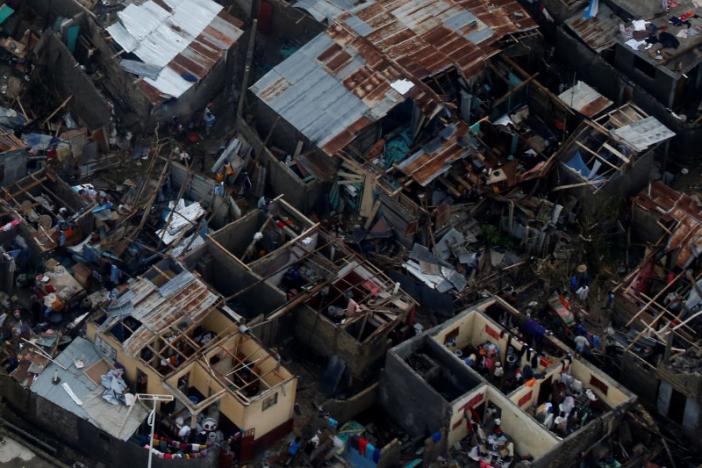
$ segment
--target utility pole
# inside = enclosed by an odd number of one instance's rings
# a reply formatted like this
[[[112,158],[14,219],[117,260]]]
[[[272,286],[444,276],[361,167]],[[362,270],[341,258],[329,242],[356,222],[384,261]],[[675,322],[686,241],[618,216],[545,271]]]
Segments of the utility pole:
[[[152,468],[152,459],[154,450],[153,445],[153,440],[155,431],[156,411],[157,402],[164,401],[172,402],[174,398],[172,395],[154,394],[136,394],[135,396],[137,400],[144,401],[152,401],[153,405],[152,409],[148,416],[147,421],[150,427],[149,450],[149,454],[147,468]]]
[[[252,23],[248,46],[247,50],[245,68],[237,108],[236,118],[237,128],[242,117],[244,107],[245,99],[253,56],[258,19],[254,19]]]

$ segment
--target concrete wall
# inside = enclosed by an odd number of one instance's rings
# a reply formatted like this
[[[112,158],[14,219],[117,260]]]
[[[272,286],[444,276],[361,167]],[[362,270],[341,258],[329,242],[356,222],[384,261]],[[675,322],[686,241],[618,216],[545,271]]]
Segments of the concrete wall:
[[[700,155],[699,150],[702,145],[702,126],[689,124],[677,118],[668,110],[666,105],[660,102],[642,87],[634,83],[584,44],[570,34],[562,27],[557,27],[555,41],[558,58],[573,67],[579,77],[597,89],[605,96],[614,101],[617,106],[630,99],[638,106],[648,113],[654,116],[676,133],[676,137],[672,139],[667,149],[669,158],[676,161],[687,162],[699,160]]]
[[[256,209],[248,213],[241,218],[217,231],[211,236],[232,254],[238,258],[242,257],[246,250],[253,240],[254,235],[265,221],[266,217],[261,210]]]
[[[344,400],[338,399],[333,399],[327,401],[321,405],[324,410],[329,412],[331,416],[342,424],[357,417],[360,414],[370,409],[376,403],[378,396],[379,385],[377,381],[376,383]]]
[[[228,75],[227,70],[235,68],[236,56],[236,49],[240,44],[235,44],[229,51],[210,71],[204,78],[196,83],[177,99],[173,100],[169,100],[155,107],[151,117],[153,122],[166,122],[174,116],[180,117],[181,121],[187,121],[197,112],[201,110],[221,92],[224,85],[228,83],[227,79]]]
[[[204,280],[220,294],[226,297],[244,289],[249,288],[248,290],[236,297],[230,306],[234,311],[248,319],[251,319],[262,314],[269,314],[284,304],[286,299],[283,293],[267,284],[229,253],[212,242],[208,242],[204,245],[193,251],[185,257],[184,262],[188,269],[199,271]]]
[[[238,130],[246,141],[252,146],[254,154],[261,165],[266,168],[266,185],[272,192],[268,195],[285,195],[285,200],[304,213],[311,211],[323,193],[324,184],[320,181],[305,182],[277,158],[269,150],[263,143],[256,130],[242,121],[238,126]],[[276,128],[276,134],[288,124],[281,119]],[[290,152],[294,152],[295,139],[289,139],[293,147]]]
[[[92,81],[81,68],[69,50],[56,34],[47,31],[42,39],[44,45],[38,50],[39,64],[45,66],[49,77],[48,84],[55,87],[60,94],[67,97],[73,96],[67,107],[73,112],[92,130],[105,126],[110,122],[111,109],[104,97],[97,89]]]
[[[657,378],[655,369],[647,366],[640,361],[636,357],[630,356],[627,352],[620,357],[621,368],[619,379],[627,388],[634,389],[641,402],[651,406],[655,405],[659,380]]]
[[[306,305],[302,305],[294,311],[294,332],[297,339],[304,345],[315,351],[318,355],[328,357],[332,355],[337,355],[347,364],[349,372],[354,379],[363,379],[382,358],[387,350],[387,335],[391,332],[389,330],[377,336],[370,342],[361,343],[344,329],[336,326],[324,316]]]
[[[380,388],[379,395],[381,404],[387,413],[391,415],[402,428],[414,437],[427,436],[437,431],[446,429],[451,419],[452,409],[450,404],[437,392],[422,379],[403,359],[396,351],[391,350],[386,356],[385,367],[380,379]],[[421,341],[404,343],[411,347],[417,347],[421,346]]]
[[[126,466],[147,466],[148,451],[134,443],[121,441],[112,437],[81,418],[43,398],[29,392],[8,376],[0,374],[0,395],[4,399],[3,412],[5,417],[9,408],[13,413],[22,415],[22,419],[13,423],[21,425],[35,436],[46,441],[47,437],[42,437],[42,431],[49,437],[61,441],[66,447],[57,444],[60,449],[60,454],[66,450],[77,451],[93,461],[93,466],[121,467]],[[152,464],[156,468],[182,468],[191,467],[200,468],[211,467],[217,458],[217,451],[212,449],[207,457],[193,460],[165,460],[155,457]]]
[[[530,455],[538,460],[545,455],[558,444],[558,439],[540,425],[532,418],[523,412],[496,389],[492,387],[487,387],[487,398],[491,403],[500,408],[501,412],[501,428],[514,439],[515,447],[516,452],[523,456]]]
[[[458,400],[453,402],[452,407],[452,414],[449,428],[448,439],[448,446],[450,447],[459,442],[469,434],[468,426],[470,421],[467,418],[467,410],[470,408],[475,408],[486,400],[487,388],[489,387],[485,384],[469,392]]]
[[[94,58],[107,78],[102,81],[102,85],[115,105],[115,109],[126,122],[144,126],[151,110],[151,104],[135,84],[136,77],[125,72],[113,58],[117,51],[103,36],[103,31],[92,18],[86,18],[85,27],[82,32],[97,49]]]
[[[675,105],[675,94],[677,83],[679,78],[676,73],[671,72],[665,67],[652,64],[642,59],[629,47],[616,44],[615,49],[614,65],[650,93],[662,103],[667,106],[671,106]],[[645,72],[635,64],[643,63],[651,68],[653,72],[653,76]]]
[[[611,412],[606,415],[601,417],[579,430],[571,434],[559,444],[539,459],[534,462],[531,466],[537,468],[569,468],[573,466],[577,466],[580,455],[616,428],[616,423],[621,419],[622,415]]]
[[[25,149],[9,151],[0,154],[0,167],[2,167],[3,178],[1,182],[4,187],[14,183],[27,175],[27,153]]]

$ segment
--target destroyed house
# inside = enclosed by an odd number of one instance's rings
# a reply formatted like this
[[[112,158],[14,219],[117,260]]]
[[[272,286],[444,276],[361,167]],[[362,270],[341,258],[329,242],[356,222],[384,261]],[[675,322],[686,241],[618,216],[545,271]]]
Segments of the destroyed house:
[[[144,276],[130,282],[126,291],[105,308],[104,312],[88,324],[88,336],[107,359],[124,367],[126,379],[134,385],[139,393],[169,394],[175,396],[175,403],[161,410],[163,416],[172,424],[180,417],[193,428],[211,418],[219,428],[230,435],[239,430],[247,434],[249,447],[260,447],[289,432],[295,398],[296,378],[280,365],[276,356],[262,346],[255,337],[242,331],[219,305],[221,300],[205,283],[173,261],[164,261],[151,268]]]
[[[616,344],[624,351],[623,359],[627,370],[624,374],[639,390],[644,401],[657,408],[657,412],[683,428],[686,434],[697,440],[702,421],[700,417],[700,391],[702,387],[702,349],[699,344],[699,337],[702,330],[702,290],[702,274],[699,265],[700,228],[702,224],[702,208],[697,200],[686,194],[676,191],[658,181],[652,183],[632,200],[632,220],[637,232],[641,233],[640,239],[648,244],[641,261],[625,278],[616,298],[617,322]]]
[[[102,383],[102,378],[115,368],[115,363],[105,358],[91,342],[81,337],[77,337],[51,361],[47,361],[45,366],[32,382],[29,395],[22,404],[27,406],[23,418],[42,428],[69,445],[77,447],[93,456],[99,456],[101,461],[116,466],[124,466],[137,460],[147,464],[148,450],[134,442],[133,437],[139,433],[139,429],[146,421],[150,408],[137,401],[132,406],[105,399],[106,390]],[[167,466],[157,459],[153,461],[155,467]],[[194,466],[203,466],[196,462]]]
[[[272,289],[277,297],[286,298],[277,309],[266,314],[266,320],[287,323],[284,317],[290,312],[295,338],[321,356],[336,354],[345,361],[353,377],[360,378],[367,373],[386,351],[388,336],[404,322],[416,303],[374,266],[358,257],[336,237],[322,230],[280,198],[272,201],[265,211],[255,210],[211,235],[211,242],[234,258],[255,282],[240,289],[225,297],[233,309],[242,294],[249,294],[255,287]],[[258,328],[257,333],[268,333]]]
[[[611,197],[621,198],[634,194],[648,182],[653,165],[654,151],[660,143],[676,135],[654,117],[650,116],[633,104],[626,104],[593,120],[584,121],[561,147],[558,154],[558,167],[556,185],[552,190],[556,192],[563,191],[567,194],[577,193],[582,204],[591,206],[595,200],[607,200]]]
[[[279,249],[299,241],[309,235],[318,226],[280,197],[272,200],[266,208],[253,210],[242,217],[219,230],[210,236],[244,264],[251,266],[264,259]]]
[[[289,142],[304,139],[328,155],[338,154],[356,140],[355,151],[365,152],[376,142],[378,133],[386,133],[399,121],[410,127],[411,140],[445,108],[438,93],[427,83],[429,79],[452,71],[466,79],[483,67],[486,60],[500,52],[500,41],[510,34],[534,30],[536,25],[515,1],[496,7],[482,2],[467,8],[457,1],[406,0],[402,2],[374,2],[361,4],[335,18],[325,32],[317,36],[272,70],[250,88],[264,106],[258,114],[271,125],[276,116],[282,117],[290,127],[285,132]]]
[[[695,2],[688,0],[671,2],[671,8],[664,8],[659,0],[609,0],[598,4],[597,13],[591,18],[584,14],[587,5],[584,1],[577,10],[558,27],[556,44],[561,58],[575,68],[577,73],[596,84],[610,97],[624,96],[653,113],[683,137],[679,140],[686,152],[694,151],[696,146],[700,98],[702,98],[701,63],[698,50],[701,39],[702,22],[696,17],[699,9]],[[554,4],[560,0],[550,0]]]
[[[25,143],[10,132],[0,128],[0,183],[4,188],[27,175],[28,157]]]
[[[506,329],[490,316],[502,317],[520,314],[500,298],[491,298],[471,307],[450,320],[390,351],[381,381],[381,396],[400,422],[430,431],[445,430],[447,448],[472,433],[476,420],[486,433],[496,423],[489,418],[498,418],[502,429],[517,456],[532,456],[534,466],[569,466],[573,456],[587,449],[611,431],[608,425],[636,399],[632,394],[586,361],[573,357],[569,349],[559,341],[549,336],[539,343],[526,343],[512,330]],[[437,405],[414,409],[412,402],[400,402],[404,393],[399,388],[400,379],[418,380],[426,393],[422,400]],[[458,381],[447,369],[458,375],[463,374],[465,382]],[[505,371],[495,376],[494,369],[500,367]],[[427,412],[435,409],[436,415],[429,419]],[[438,403],[437,392],[443,399],[442,405]]]
[[[51,170],[43,169],[21,179],[13,185],[1,187],[2,199],[26,221],[19,228],[26,231],[30,246],[38,255],[48,254],[60,245],[68,246],[78,244],[93,231],[94,218],[89,203],[82,198],[70,186]],[[60,226],[60,222],[66,221],[66,226]]]
[[[104,72],[106,80],[105,88],[116,101],[143,119],[167,120],[174,115],[185,118],[206,105],[216,94],[226,79],[237,42],[243,33],[241,21],[227,13],[224,7],[211,0],[159,1],[148,0],[129,4],[108,13],[95,9],[99,16],[91,15],[82,34],[95,53],[94,59],[90,54],[86,60],[95,61]]]
[[[624,29],[615,29],[614,65],[633,80],[658,99],[661,103],[677,112],[694,114],[698,111],[691,105],[698,104],[702,95],[702,63],[698,50],[702,42],[702,21],[696,17],[702,10],[696,2],[685,0],[676,3],[675,8],[664,11],[660,2],[653,0],[645,0],[633,2],[629,0],[612,0],[614,7],[623,13],[622,18],[632,20],[624,23]]]
[[[472,91],[460,90],[462,119],[434,126],[434,132],[411,142],[405,131],[391,133],[377,142],[369,152],[352,158],[341,155],[343,161],[332,191],[332,199],[342,198],[346,208],[357,209],[361,216],[367,218],[364,227],[370,239],[385,235],[390,228],[401,243],[409,248],[414,240],[432,236],[426,230],[432,209],[438,206],[441,213],[436,215],[434,235],[439,235],[441,218],[453,206],[478,200],[485,194],[504,194],[520,186],[528,192],[554,168],[558,147],[583,118],[599,114],[612,104],[583,82],[570,92],[571,99],[557,94],[538,80],[539,74],[526,72],[514,59],[501,55],[473,77]]]

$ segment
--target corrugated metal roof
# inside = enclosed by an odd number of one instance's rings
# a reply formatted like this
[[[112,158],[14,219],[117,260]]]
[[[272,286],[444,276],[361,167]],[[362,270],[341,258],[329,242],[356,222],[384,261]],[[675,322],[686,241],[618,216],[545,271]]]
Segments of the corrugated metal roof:
[[[338,16],[326,30],[254,84],[250,89],[266,104],[328,154],[333,154],[348,145],[363,128],[385,116],[389,110],[409,98],[418,104],[424,114],[431,117],[439,110],[441,99],[421,80],[453,67],[467,77],[483,66],[485,59],[500,51],[496,42],[508,34],[536,28],[536,24],[516,1],[458,0],[396,0],[379,3],[371,0]],[[400,80],[410,81],[413,85],[403,96],[391,84]]]
[[[676,134],[669,129],[654,117],[650,116],[614,130],[613,129],[612,133],[634,149],[641,152],[656,144],[674,137]]]
[[[383,93],[373,100],[368,99],[367,87],[354,93],[351,83],[360,80],[359,73],[371,74],[367,60],[351,48],[342,49],[327,34],[321,33],[253,85],[251,89],[259,98],[319,147],[328,149],[329,154],[336,152],[332,148],[342,148],[352,140],[356,133],[347,130],[355,127],[359,130],[384,115],[390,109],[406,98],[392,89],[386,79],[382,81],[386,85]],[[376,87],[381,84],[379,78]]]
[[[468,131],[468,126],[462,120],[457,123],[446,128],[436,138],[425,145],[411,156],[398,165],[398,169],[405,174],[413,178],[418,184],[425,186],[441,175],[447,172],[455,161],[465,158],[474,151],[460,141]],[[445,138],[441,134],[446,134]]]
[[[131,283],[128,291],[114,301],[108,311],[111,317],[100,326],[103,331],[109,329],[125,317],[124,312],[128,312],[130,316],[141,322],[141,326],[127,339],[123,343],[123,347],[130,355],[135,355],[157,335],[170,326],[182,320],[196,321],[206,314],[208,310],[218,302],[219,298],[216,294],[210,291],[207,285],[188,271],[183,271],[158,288],[146,278],[141,278]]]
[[[687,267],[691,258],[698,249],[702,224],[702,208],[698,205],[697,201],[685,193],[678,192],[659,181],[655,181],[646,189],[633,198],[633,204],[639,208],[653,213],[663,221],[668,222],[672,221],[676,223],[668,240],[666,247],[667,251],[679,249],[675,259],[677,265],[683,268]]]
[[[619,24],[622,20],[605,4],[600,2],[598,15],[594,18],[585,20],[580,12],[565,21],[565,23],[581,40],[598,53],[610,48],[615,45],[619,31]]]
[[[305,10],[319,22],[325,22],[330,20],[360,3],[360,0],[298,0],[293,3],[294,7]]]
[[[222,6],[211,0],[162,0],[158,2],[149,0],[140,5],[131,4],[118,13],[119,21],[105,28],[111,36],[126,52],[132,52],[145,63],[163,68],[156,79],[146,78],[139,81],[139,85],[152,102],[157,103],[171,96],[178,98],[199,80],[203,78],[234,44],[243,33],[240,21],[224,12]]]
[[[30,387],[31,391],[58,406],[89,422],[120,440],[128,440],[145,419],[147,412],[142,405],[138,403],[131,409],[124,405],[113,405],[102,399],[103,387],[92,380],[86,373],[88,369],[102,359],[93,343],[78,336],[36,378]],[[69,395],[63,386],[65,382],[83,405],[78,405]],[[85,364],[81,370],[75,367],[76,360],[81,360]],[[60,384],[54,384],[52,380],[55,373],[61,378]],[[60,364],[64,368],[59,367],[56,363]]]
[[[578,81],[575,85],[562,93],[558,96],[561,101],[573,109],[588,117],[592,118],[612,105],[612,101],[608,99],[600,94],[586,83],[582,81]]]

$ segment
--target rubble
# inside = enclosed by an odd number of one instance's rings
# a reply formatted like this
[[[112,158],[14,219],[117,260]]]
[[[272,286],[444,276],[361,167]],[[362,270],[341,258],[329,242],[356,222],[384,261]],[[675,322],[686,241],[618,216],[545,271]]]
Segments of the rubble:
[[[67,465],[320,466],[687,466],[698,460],[702,382],[701,176],[698,165],[700,93],[697,3],[622,0],[507,2],[441,0],[271,0],[256,3],[198,0],[64,2],[10,1],[0,7],[0,352],[3,430]]]

